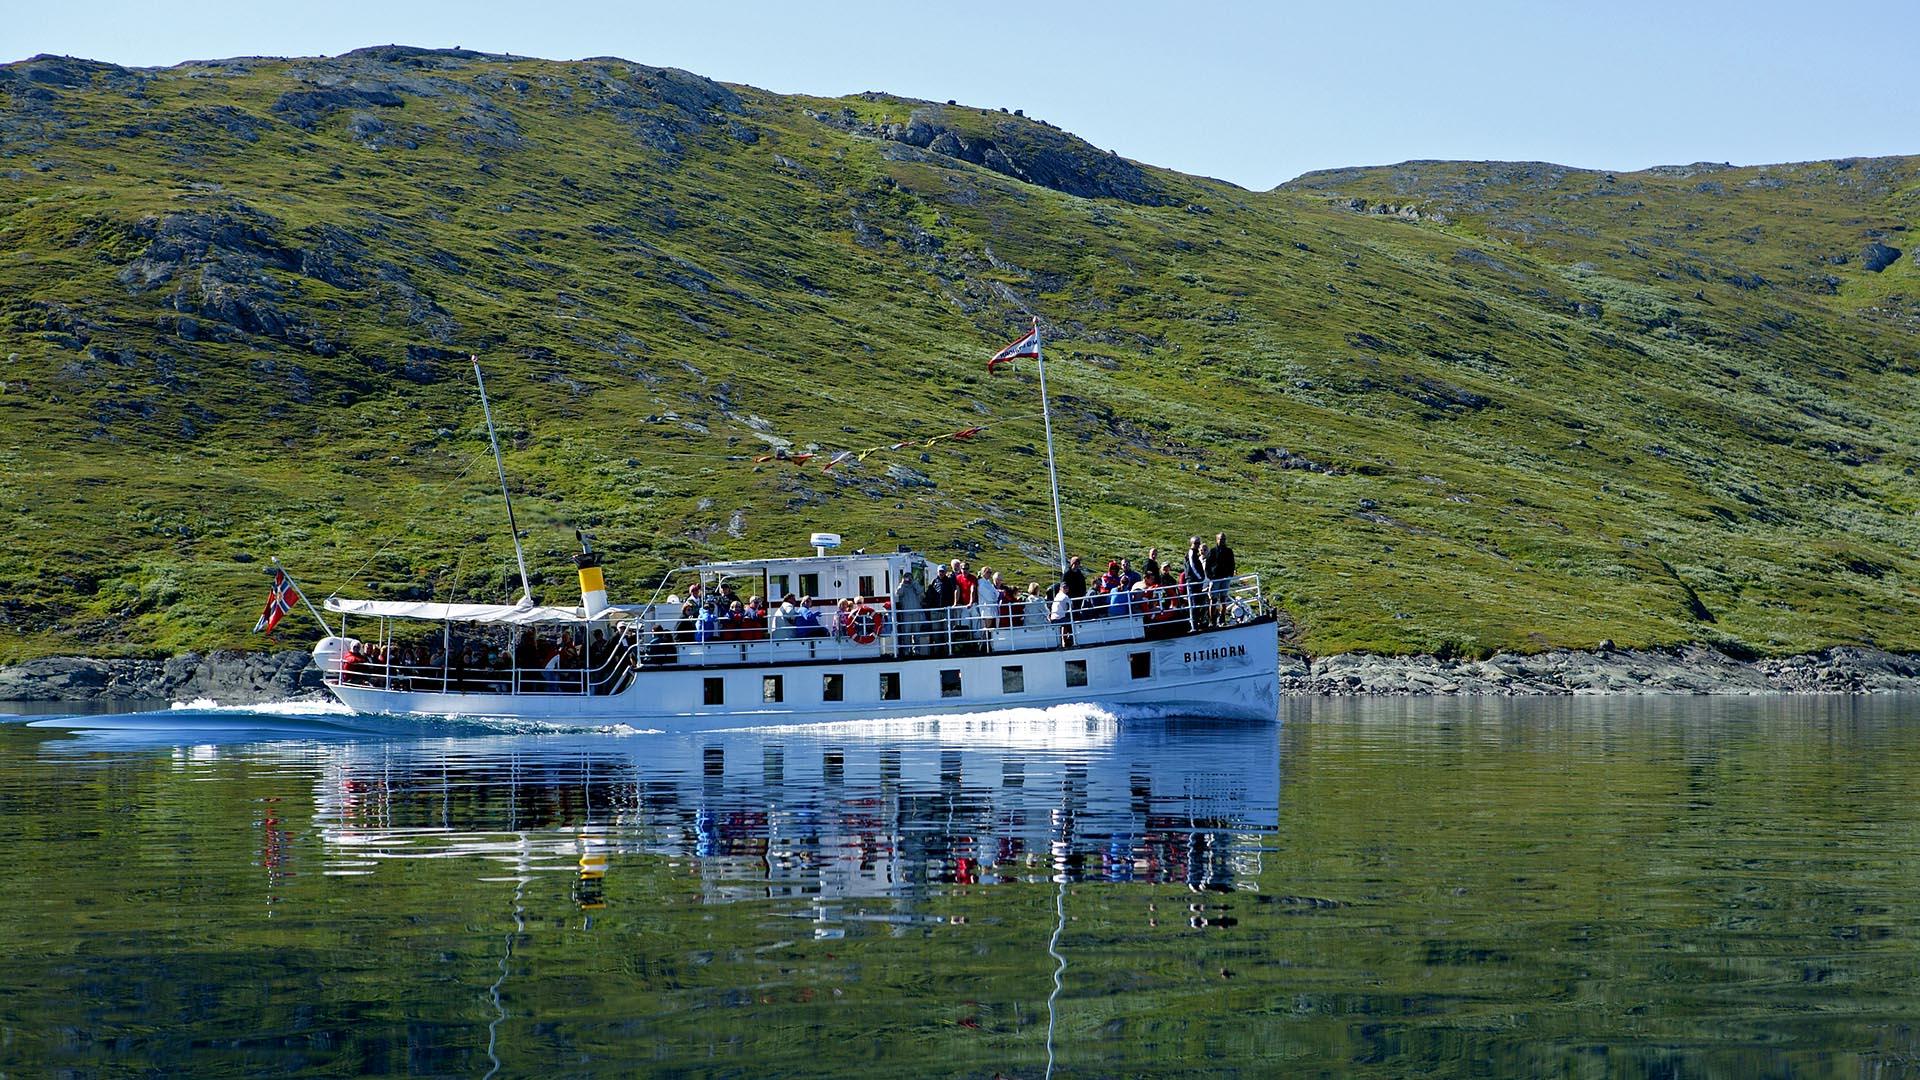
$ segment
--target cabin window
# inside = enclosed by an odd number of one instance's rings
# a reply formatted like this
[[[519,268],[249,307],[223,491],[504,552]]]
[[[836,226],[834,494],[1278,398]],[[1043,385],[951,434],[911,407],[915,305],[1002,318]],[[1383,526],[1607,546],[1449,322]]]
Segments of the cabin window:
[[[708,706],[718,706],[724,704],[724,677],[709,677],[704,679],[704,704]]]
[[[900,677],[898,672],[882,672],[879,676],[879,685],[880,699],[884,701],[896,701],[901,699]]]
[[[1129,655],[1131,676],[1134,680],[1150,678],[1152,674],[1151,652],[1136,652]]]
[[[1088,685],[1088,675],[1087,662],[1083,659],[1065,660],[1065,686],[1070,687],[1084,687]]]
[[[961,673],[959,669],[942,669],[940,673],[940,693],[943,698],[958,697],[962,695],[962,686]]]
[[[1003,693],[1014,694],[1024,692],[1024,671],[1021,665],[1002,666],[1002,675]]]
[[[768,576],[768,601],[776,601],[789,593],[789,574],[774,574]]]
[[[874,585],[874,577],[870,575],[858,577],[858,595],[863,598],[877,596]]]
[[[839,673],[823,674],[822,691],[822,701],[827,702],[839,702],[844,700],[844,676]]]
[[[765,675],[763,679],[763,703],[781,703],[783,699],[783,675]]]
[[[800,596],[818,598],[820,594],[819,583],[819,575],[815,573],[804,573],[799,575],[800,589]]]

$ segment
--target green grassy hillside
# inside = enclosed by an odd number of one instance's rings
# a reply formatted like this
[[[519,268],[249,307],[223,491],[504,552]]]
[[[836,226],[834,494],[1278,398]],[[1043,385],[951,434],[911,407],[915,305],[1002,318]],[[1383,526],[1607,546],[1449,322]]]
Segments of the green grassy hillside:
[[[1101,557],[1225,528],[1295,617],[1308,650],[1455,651],[1706,640],[1771,652],[1849,641],[1918,649],[1915,373],[1920,321],[1920,158],[1604,174],[1536,164],[1421,163],[1311,175],[1264,194],[1131,162],[1023,116],[870,95],[838,100],[782,96],[615,60],[556,62],[386,47],[320,60],[239,59],[144,71],[49,57],[0,67],[0,506],[11,540],[0,554],[0,655],[151,652],[247,643],[270,552],[285,558],[316,592],[506,600],[512,560],[464,355],[486,362],[543,596],[571,597],[570,529],[589,527],[607,550],[614,593],[643,596],[664,569],[696,557],[798,552],[812,528],[841,530],[851,546],[968,550],[1019,579],[1043,575],[1051,534],[1031,363],[989,378],[983,359],[1037,313],[1047,327],[1071,548]],[[875,456],[831,472],[751,461],[774,445],[835,451],[1002,420],[973,442]]]

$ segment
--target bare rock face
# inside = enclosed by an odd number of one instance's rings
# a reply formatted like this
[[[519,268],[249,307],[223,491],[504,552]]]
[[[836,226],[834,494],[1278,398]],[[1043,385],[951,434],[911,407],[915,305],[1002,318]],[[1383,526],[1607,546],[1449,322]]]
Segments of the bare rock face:
[[[1868,270],[1877,273],[1897,262],[1902,254],[1901,250],[1877,241],[1867,245],[1861,253],[1862,265]]]
[[[321,694],[320,673],[305,650],[289,650],[268,654],[218,651],[210,654],[187,653],[164,661],[154,660],[50,657],[0,669],[0,701],[143,702],[158,703],[206,699],[230,706],[290,700]]]

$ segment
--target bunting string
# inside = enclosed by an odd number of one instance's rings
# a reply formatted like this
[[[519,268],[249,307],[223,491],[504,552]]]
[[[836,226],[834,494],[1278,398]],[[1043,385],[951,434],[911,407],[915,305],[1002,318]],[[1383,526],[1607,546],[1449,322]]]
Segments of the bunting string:
[[[826,473],[848,462],[863,462],[870,456],[877,453],[915,449],[931,449],[944,442],[965,442],[973,439],[992,427],[1035,418],[1039,413],[1006,418],[968,427],[926,438],[912,437],[862,448],[842,450],[831,454],[820,470]],[[781,449],[752,459],[754,464],[780,463],[802,466],[822,455],[817,451],[795,452]]]

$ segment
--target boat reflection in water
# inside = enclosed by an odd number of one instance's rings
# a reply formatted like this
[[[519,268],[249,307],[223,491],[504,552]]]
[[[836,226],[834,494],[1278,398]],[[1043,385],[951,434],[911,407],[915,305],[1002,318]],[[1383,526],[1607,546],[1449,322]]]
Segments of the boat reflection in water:
[[[623,862],[691,867],[705,902],[794,898],[914,897],[936,886],[1054,881],[1181,883],[1199,892],[1251,888],[1258,871],[1259,836],[1277,825],[1279,773],[1275,726],[1159,720],[1121,723],[1094,709],[959,718],[696,734],[537,736],[351,744],[333,748],[316,793],[316,814],[331,874],[372,873],[383,859],[466,858],[492,860],[506,879],[543,871],[572,872],[579,906],[588,912],[618,901]]]

